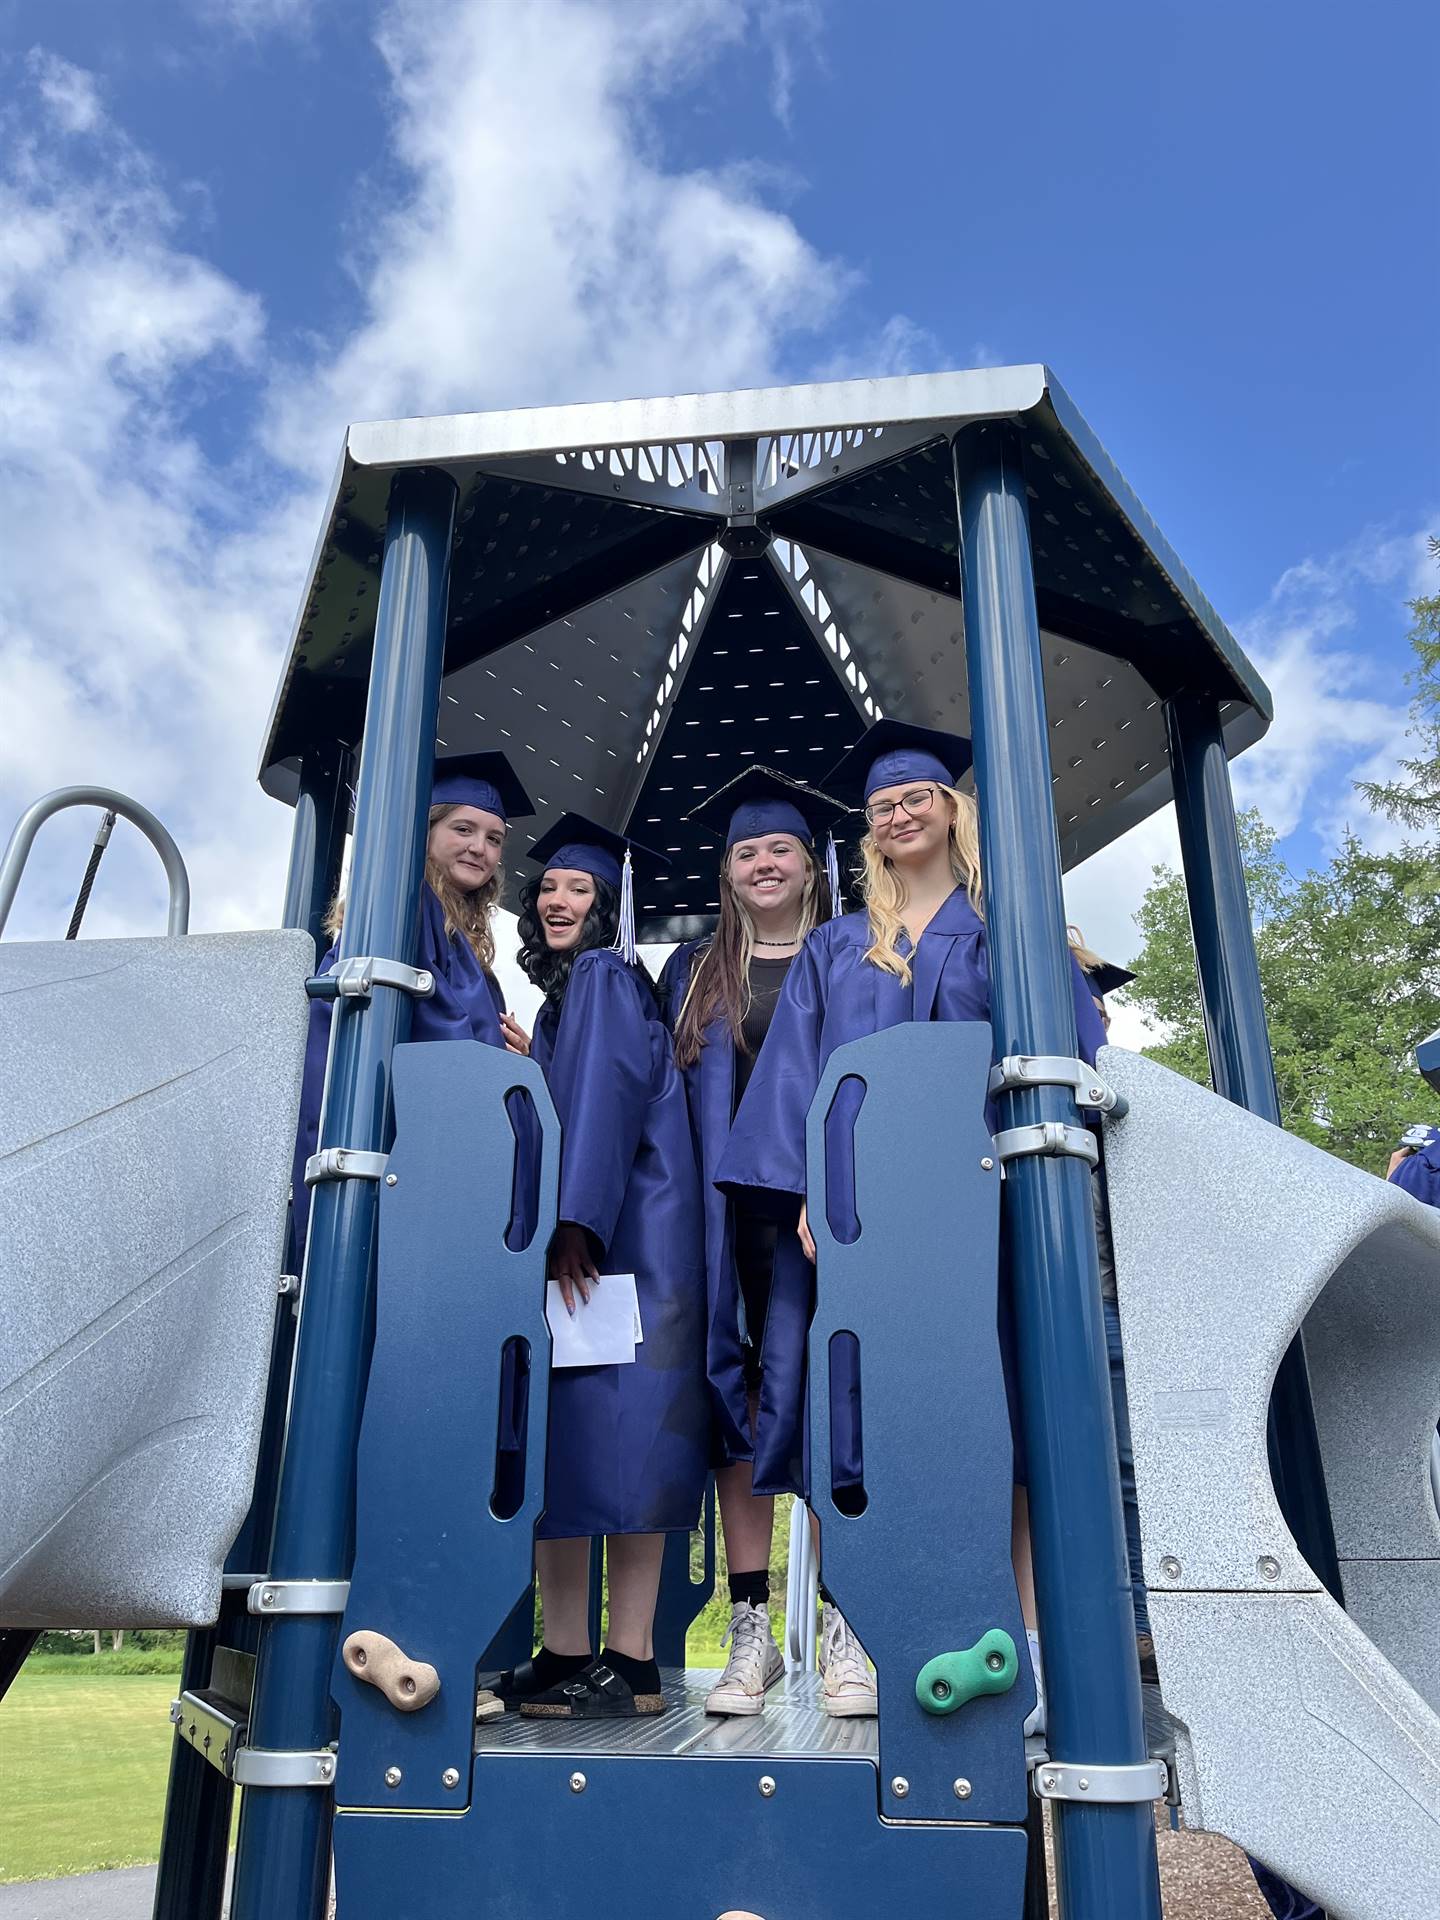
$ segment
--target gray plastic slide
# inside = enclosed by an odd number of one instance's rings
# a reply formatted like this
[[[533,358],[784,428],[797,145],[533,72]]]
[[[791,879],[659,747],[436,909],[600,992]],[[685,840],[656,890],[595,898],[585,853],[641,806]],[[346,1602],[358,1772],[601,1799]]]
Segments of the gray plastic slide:
[[[1164,1703],[1179,1724],[1179,1763],[1186,1824],[1227,1834],[1315,1899],[1334,1920],[1436,1920],[1440,1906],[1440,1530],[1429,1481],[1430,1445],[1440,1407],[1440,1212],[1248,1114],[1153,1062],[1111,1047],[1100,1054],[1104,1077],[1129,1099],[1129,1115],[1106,1127],[1106,1158],[1147,1578]],[[1343,1612],[1322,1588],[1281,1519],[1266,1458],[1266,1411],[1277,1363],[1302,1323],[1348,1608]]]
[[[248,1509],[275,1314],[306,1021],[305,979],[315,961],[309,935],[288,931],[175,938],[0,944],[0,1628],[198,1625],[217,1616],[223,1560]]]

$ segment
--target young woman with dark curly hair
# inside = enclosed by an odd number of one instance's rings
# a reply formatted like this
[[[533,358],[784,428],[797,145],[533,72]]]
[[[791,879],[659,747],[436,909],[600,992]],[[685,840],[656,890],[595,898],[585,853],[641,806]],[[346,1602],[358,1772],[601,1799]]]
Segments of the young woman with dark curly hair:
[[[545,996],[532,1043],[563,1128],[558,1223],[548,1254],[548,1273],[570,1314],[584,1313],[604,1274],[634,1274],[642,1335],[630,1364],[551,1369],[545,1504],[536,1547],[545,1642],[532,1661],[503,1675],[495,1691],[527,1715],[594,1718],[659,1713],[665,1705],[653,1652],[652,1630],[665,1533],[696,1526],[708,1467],[710,1413],[704,1363],[705,1278],[699,1181],[684,1092],[650,977],[635,959],[625,841],[576,815],[566,815],[537,843],[532,856],[543,870],[521,890],[520,964]],[[607,1537],[609,1630],[606,1648],[592,1658],[588,1619],[589,1541]]]

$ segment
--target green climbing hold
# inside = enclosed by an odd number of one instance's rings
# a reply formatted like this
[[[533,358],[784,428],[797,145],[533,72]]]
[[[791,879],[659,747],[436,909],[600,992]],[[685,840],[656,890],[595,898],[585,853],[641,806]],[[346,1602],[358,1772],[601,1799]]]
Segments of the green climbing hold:
[[[925,1711],[937,1715],[950,1714],[975,1697],[1004,1693],[1013,1687],[1020,1671],[1015,1642],[1005,1630],[992,1627],[968,1650],[939,1654],[926,1663],[917,1677],[915,1690],[918,1703]]]

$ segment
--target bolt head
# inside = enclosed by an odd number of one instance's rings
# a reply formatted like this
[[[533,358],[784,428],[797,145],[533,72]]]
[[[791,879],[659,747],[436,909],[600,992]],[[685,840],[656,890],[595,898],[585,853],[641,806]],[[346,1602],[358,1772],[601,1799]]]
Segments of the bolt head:
[[[402,1771],[399,1767],[391,1766],[385,1770],[384,1779],[386,1786],[392,1789],[398,1787],[402,1780]]]
[[[1090,1784],[1088,1777],[1081,1776],[1078,1781],[1078,1789],[1083,1792],[1089,1790]]]
[[[1162,1574],[1167,1580],[1175,1580],[1179,1578],[1182,1570],[1180,1562],[1173,1556],[1165,1556],[1161,1561],[1160,1566]]]
[[[909,1782],[905,1777],[896,1775],[890,1783],[892,1795],[899,1800],[907,1797],[909,1790]]]
[[[1268,1582],[1274,1582],[1279,1580],[1281,1572],[1279,1562],[1272,1556],[1267,1555],[1260,1558],[1257,1563],[1258,1570],[1262,1578]]]
[[[276,1596],[273,1588],[266,1588],[261,1591],[260,1600],[262,1606],[272,1606],[275,1602]]]
[[[1055,1783],[1055,1776],[1052,1772],[1041,1775],[1041,1783],[1043,1788],[1047,1791],[1053,1790]]]
[[[398,1176],[392,1173],[385,1174],[385,1184],[390,1187],[396,1186],[398,1182]]]
[[[982,1157],[980,1164],[983,1171],[993,1171],[994,1163],[993,1158],[989,1156]]]
[[[1005,1665],[1005,1658],[1000,1652],[994,1651],[986,1656],[986,1667],[993,1672],[999,1672],[1003,1670]]]
[[[776,1791],[776,1780],[767,1774],[760,1777],[758,1784],[758,1789],[761,1796],[767,1798],[773,1797]]]
[[[570,1791],[576,1794],[583,1793],[587,1786],[587,1777],[583,1772],[577,1771],[571,1774],[569,1778]]]
[[[335,1770],[335,1762],[333,1758],[328,1758],[320,1761],[318,1768],[319,1777],[323,1780],[327,1781],[332,1778]],[[397,1781],[399,1776],[397,1771]]]
[[[447,1789],[453,1789],[459,1784],[460,1776],[458,1769],[451,1767],[444,1770],[442,1777],[442,1785]]]
[[[968,1779],[962,1777],[956,1779],[953,1783],[953,1791],[956,1798],[963,1801],[970,1798],[973,1790],[971,1783]]]

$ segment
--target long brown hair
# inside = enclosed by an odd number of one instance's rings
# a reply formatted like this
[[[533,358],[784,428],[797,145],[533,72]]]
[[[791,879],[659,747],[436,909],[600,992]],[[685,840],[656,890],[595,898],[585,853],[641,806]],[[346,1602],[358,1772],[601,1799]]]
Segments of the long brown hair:
[[[504,869],[498,865],[488,882],[468,894],[455,887],[435,862],[427,857],[424,877],[443,908],[445,936],[464,938],[484,971],[494,971],[495,949],[492,921],[504,887]],[[333,941],[338,938],[345,918],[345,898],[343,889],[331,904],[323,928]],[[461,802],[432,805],[428,812],[427,832],[457,809]]]
[[[721,862],[719,918],[711,943],[696,960],[676,1028],[675,1060],[683,1069],[698,1062],[706,1028],[718,1018],[724,1018],[737,1051],[748,1054],[742,1027],[751,1002],[749,974],[755,943],[754,922],[735,891],[729,876],[730,852]],[[830,888],[813,848],[795,837],[807,867],[796,932],[800,943],[831,912]]]
[[[861,844],[862,868],[859,876],[863,901],[869,917],[872,942],[864,958],[908,984],[912,975],[908,961],[897,950],[908,893],[899,871],[882,855],[872,832],[867,832]],[[979,853],[978,809],[972,795],[938,784],[937,791],[950,806],[949,853],[951,870],[957,885],[963,886],[977,915],[983,917],[983,897]]]

